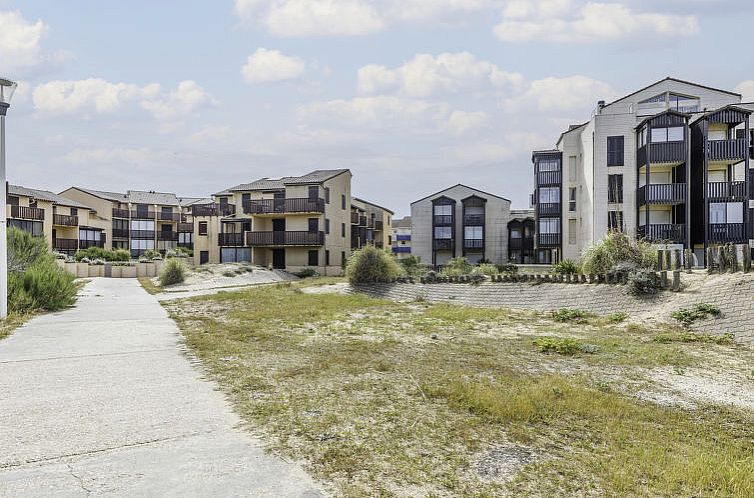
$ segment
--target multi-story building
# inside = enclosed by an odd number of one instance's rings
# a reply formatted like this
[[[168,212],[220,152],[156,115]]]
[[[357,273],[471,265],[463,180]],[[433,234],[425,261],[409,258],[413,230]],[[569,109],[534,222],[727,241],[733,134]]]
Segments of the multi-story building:
[[[397,220],[394,219],[392,223],[392,252],[399,259],[408,257],[412,254],[411,247],[411,216],[407,216]]]
[[[51,249],[66,254],[72,254],[79,250],[93,246],[104,247],[107,240],[107,224],[91,206],[49,191],[33,189],[8,184],[7,201],[7,212],[8,226],[22,229],[36,236],[44,237],[48,242]]]
[[[363,247],[364,245],[371,244],[378,248],[384,249],[390,247],[392,243],[392,235],[390,229],[392,221],[393,212],[388,209],[359,198],[353,198],[351,204],[350,224],[351,240],[351,249],[357,249]]]
[[[508,262],[519,264],[531,264],[536,262],[534,247],[535,245],[535,217],[533,209],[512,209],[510,212],[510,220],[507,225],[508,229]]]
[[[539,263],[549,263],[562,258],[574,259],[611,230],[620,230],[656,243],[693,250],[698,262],[704,262],[705,248],[714,244],[751,242],[754,232],[752,225],[752,172],[750,165],[752,154],[751,114],[754,105],[741,102],[741,94],[671,78],[666,78],[610,103],[599,101],[590,121],[572,126],[561,134],[554,149],[533,152],[535,189],[532,199],[536,220],[536,256]]]
[[[293,271],[311,268],[324,275],[336,275],[341,273],[351,249],[351,172],[347,169],[317,170],[299,177],[265,178],[250,183],[237,185],[213,195],[217,202],[217,216],[197,217],[197,232],[195,244],[205,247],[203,237],[216,236],[219,250],[215,255],[210,248],[200,249],[199,257],[210,262],[249,261],[258,265]],[[234,206],[233,213],[224,208],[230,205]],[[217,220],[215,234],[211,225]]]
[[[471,262],[488,261],[497,264],[502,264],[508,261],[508,230],[507,225],[510,219],[510,200],[459,184],[428,196],[411,204],[411,246],[412,254],[419,257],[426,264],[441,266],[451,259],[462,256]]]

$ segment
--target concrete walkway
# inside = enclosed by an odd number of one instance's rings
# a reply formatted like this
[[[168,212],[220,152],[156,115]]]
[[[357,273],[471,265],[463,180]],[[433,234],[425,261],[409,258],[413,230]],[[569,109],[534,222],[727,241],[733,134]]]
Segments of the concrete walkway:
[[[240,421],[211,382],[202,379],[200,371],[183,351],[177,327],[153,296],[146,294],[135,279],[93,279],[83,290],[76,308],[36,318],[0,343],[0,497],[160,496],[199,497],[272,496],[312,497],[320,494],[312,480],[297,466],[265,454],[257,441],[235,427]]]

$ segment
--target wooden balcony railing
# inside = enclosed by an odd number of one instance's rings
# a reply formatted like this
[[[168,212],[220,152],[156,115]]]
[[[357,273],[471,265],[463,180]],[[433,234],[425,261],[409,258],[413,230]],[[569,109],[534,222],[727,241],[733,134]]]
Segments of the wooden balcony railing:
[[[28,220],[39,220],[41,221],[45,219],[45,212],[43,209],[37,208],[13,205],[11,207],[11,218],[21,219]]]
[[[191,207],[193,217],[194,216],[231,216],[236,213],[236,206],[232,204],[206,204],[204,205],[195,205]]]
[[[158,219],[161,221],[172,221],[179,222],[181,219],[181,214],[179,213],[172,213],[174,212],[168,213],[158,212]]]
[[[561,242],[561,233],[541,233],[537,234],[538,240],[538,246],[559,246]]]
[[[283,199],[268,199],[244,201],[243,206],[244,214],[274,214],[297,213],[323,213],[325,209],[325,203],[324,199],[318,198],[314,199],[306,198],[287,198]]]
[[[743,223],[728,223],[724,224],[709,224],[709,243],[746,243],[749,239],[746,230],[746,225]]]
[[[177,231],[185,233],[186,232],[193,232],[194,226],[192,223],[179,223],[177,227]]]
[[[129,213],[128,209],[124,209],[114,208],[112,210],[112,217],[117,218],[129,218]]]
[[[374,226],[374,222],[375,220],[373,218],[367,217],[366,223],[366,227],[369,228],[373,228]]]
[[[653,241],[661,241],[675,243],[684,243],[686,238],[685,231],[686,224],[651,224],[649,225],[639,226],[637,230],[638,237]]]
[[[177,241],[178,239],[178,233],[173,231],[158,231],[156,232],[157,236],[157,240],[160,241]]]
[[[145,239],[155,239],[155,231],[151,230],[130,230],[130,238]]]
[[[434,250],[452,250],[454,246],[454,239],[433,239],[433,246]]]
[[[80,242],[76,239],[70,239],[56,238],[54,241],[54,247],[55,251],[68,253],[77,251],[79,246],[78,243]]]
[[[128,238],[130,233],[129,229],[115,228],[113,229],[112,230],[112,236],[115,238]]]
[[[260,232],[246,232],[246,245],[251,246],[319,246],[324,245],[324,232],[292,231],[264,231]]]
[[[359,226],[364,227],[368,226],[367,225],[367,217],[363,215],[359,216]]]
[[[745,137],[740,139],[716,140],[709,140],[708,143],[709,159],[713,161],[729,161],[743,160],[748,152],[748,141]]]
[[[746,184],[744,181],[736,181],[732,182],[709,182],[707,190],[708,198],[713,201],[728,201],[745,200],[747,199]]]
[[[377,220],[376,222],[375,220],[374,229],[376,231],[383,231],[384,227],[384,222],[382,221]]]
[[[650,164],[661,163],[678,163],[685,162],[687,157],[687,143],[684,141],[674,141],[670,142],[660,142],[650,144]]]
[[[244,246],[246,241],[244,233],[218,233],[218,245],[222,247],[240,247]]]
[[[358,225],[360,220],[359,213],[357,212],[351,212],[351,224]]]
[[[560,203],[537,203],[537,213],[542,216],[555,215],[560,215],[561,205]]]
[[[651,184],[640,187],[637,193],[637,202],[639,205],[650,204],[680,204],[686,202],[686,184],[682,183],[673,183],[671,184]]]
[[[131,218],[140,219],[147,219],[154,220],[156,215],[157,214],[153,211],[140,212],[135,210],[132,210],[130,214],[131,214]]]
[[[78,226],[79,222],[78,221],[78,217],[69,215],[53,214],[53,225],[66,226]]]

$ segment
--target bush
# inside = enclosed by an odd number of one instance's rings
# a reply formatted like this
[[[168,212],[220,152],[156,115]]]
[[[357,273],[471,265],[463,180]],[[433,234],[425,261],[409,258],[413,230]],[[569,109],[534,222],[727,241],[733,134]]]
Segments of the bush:
[[[183,282],[185,279],[185,267],[181,261],[173,258],[167,261],[159,277],[161,286],[165,286],[177,284]]]
[[[83,259],[92,260],[101,260],[109,262],[120,261],[128,261],[131,259],[130,252],[124,249],[120,249],[112,251],[97,247],[90,247],[86,249],[77,251],[74,258],[77,262],[84,262]]]
[[[704,319],[710,315],[717,317],[721,315],[720,309],[713,305],[705,303],[699,303],[694,305],[691,309],[682,308],[672,313],[671,317],[680,322],[685,326],[688,326],[698,319]]]
[[[350,283],[354,284],[363,283],[390,282],[404,275],[403,268],[392,255],[383,250],[377,249],[369,244],[361,249],[354,251],[348,260],[346,267],[346,275]]]
[[[480,263],[474,270],[474,272],[480,274],[488,276],[494,276],[499,274],[498,267],[493,264],[487,263]]]
[[[571,260],[565,259],[553,265],[552,269],[552,273],[559,274],[573,274],[580,273],[580,269],[577,263]]]
[[[607,320],[613,323],[621,323],[628,319],[629,315],[627,313],[623,312],[618,312],[607,315]]]
[[[652,295],[658,293],[661,289],[661,283],[660,279],[654,270],[645,269],[641,269],[630,273],[628,277],[628,292],[634,295]]]
[[[458,257],[449,260],[442,268],[440,274],[443,276],[458,276],[470,274],[473,268],[473,264],[472,266],[465,257]]]
[[[514,274],[518,273],[518,266],[512,263],[510,263],[506,264],[498,265],[497,268],[500,273]]]
[[[294,275],[300,278],[308,278],[313,277],[318,275],[318,273],[312,268],[305,268],[299,272],[295,272]]]
[[[592,314],[580,309],[562,308],[556,311],[553,311],[551,315],[554,320],[560,322],[581,322],[592,316]]]
[[[586,250],[582,258],[582,272],[589,274],[606,274],[612,268],[621,263],[633,263],[636,268],[653,268],[657,261],[657,254],[648,242],[641,240],[635,241],[622,232],[610,232],[605,238]]]
[[[584,345],[574,339],[566,338],[544,337],[534,339],[534,344],[541,353],[554,352],[563,355],[572,355],[578,352],[587,350]]]
[[[147,249],[147,250],[143,252],[140,259],[153,260],[163,260],[162,256],[159,251],[151,249]]]
[[[47,244],[44,238],[32,237],[30,233],[14,228],[8,228],[7,235],[7,244],[8,272],[22,272],[35,263],[42,259],[51,259],[52,257],[48,249]]]
[[[404,258],[398,259],[399,264],[402,266],[406,274],[411,277],[420,277],[426,275],[429,269],[426,265],[421,264],[420,258],[412,255]]]

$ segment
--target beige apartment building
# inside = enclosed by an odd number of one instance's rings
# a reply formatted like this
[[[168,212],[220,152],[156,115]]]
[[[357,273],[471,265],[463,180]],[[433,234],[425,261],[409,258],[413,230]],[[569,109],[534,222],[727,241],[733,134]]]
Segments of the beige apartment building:
[[[388,209],[362,199],[354,197],[351,202],[351,249],[357,249],[369,244],[381,249],[385,249],[391,247],[392,241],[392,235],[390,229],[394,212]]]
[[[95,208],[87,204],[48,191],[8,185],[6,214],[9,227],[15,227],[26,231],[36,236],[44,237],[52,250],[71,255],[78,250],[94,246],[103,248],[107,243],[106,220],[102,219]]]

